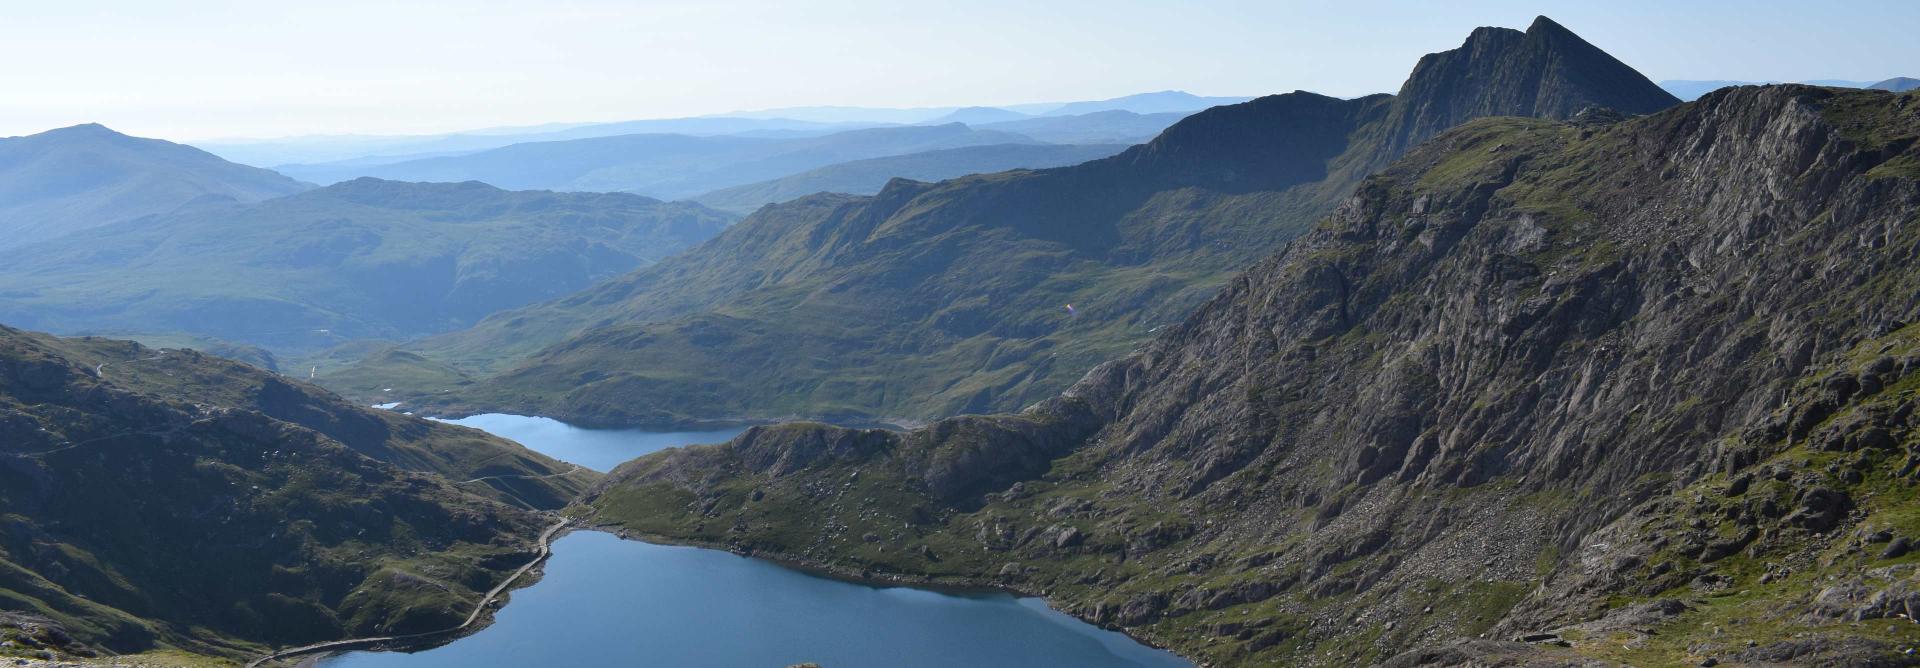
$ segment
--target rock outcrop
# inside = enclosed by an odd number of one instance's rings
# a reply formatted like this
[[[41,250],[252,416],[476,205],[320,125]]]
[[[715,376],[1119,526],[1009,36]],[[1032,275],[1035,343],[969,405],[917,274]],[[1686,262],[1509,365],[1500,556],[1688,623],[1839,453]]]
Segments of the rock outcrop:
[[[602,516],[636,530],[772,553],[874,577],[997,584],[1046,595],[1070,612],[1221,665],[1343,665],[1392,659],[1398,665],[1580,665],[1584,662],[1899,662],[1920,637],[1908,621],[1912,557],[1893,542],[1920,532],[1910,513],[1920,442],[1912,417],[1920,392],[1920,103],[1910,94],[1780,86],[1731,89],[1643,118],[1483,119],[1437,136],[1361,187],[1312,232],[1238,277],[1192,316],[1135,353],[1097,368],[1066,392],[1016,415],[956,417],[910,433],[864,435],[876,443],[796,469],[768,469],[770,442],[722,446],[658,455],[621,466],[594,498]],[[786,443],[834,442],[841,429],[788,426]]]
[[[1508,115],[1568,118],[1592,106],[1639,114],[1679,103],[1632,69],[1543,18],[1527,31],[1483,27],[1459,49],[1423,58],[1398,94],[1339,99],[1301,91],[1217,107],[1184,118],[1152,141],[1108,158],[1066,168],[972,176],[935,184],[895,181],[874,197],[819,196],[765,208],[704,246],[578,295],[492,317],[472,330],[422,342],[416,351],[441,360],[483,359],[543,342],[554,344],[476,385],[418,398],[431,410],[532,412],[592,424],[680,424],[710,420],[807,416],[844,422],[1014,410],[1061,391],[1096,364],[1124,353],[1184,317],[1232,276],[1311,227],[1365,178],[1437,132],[1478,117]]]

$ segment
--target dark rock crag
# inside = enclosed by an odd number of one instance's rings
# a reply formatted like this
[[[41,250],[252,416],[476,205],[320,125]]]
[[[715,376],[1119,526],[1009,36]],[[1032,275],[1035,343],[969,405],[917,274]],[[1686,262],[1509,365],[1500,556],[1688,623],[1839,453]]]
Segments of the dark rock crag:
[[[1129,356],[1097,367],[1071,388],[1018,414],[956,417],[904,434],[797,424],[751,431],[727,445],[664,453],[621,466],[592,498],[602,518],[638,531],[787,557],[866,577],[993,584],[1045,595],[1068,611],[1217,665],[1655,665],[1731,663],[1907,665],[1915,643],[1915,476],[1920,474],[1920,237],[1920,106],[1910,94],[1776,86],[1732,89],[1638,119],[1592,114],[1572,122],[1487,118],[1441,134],[1362,186],[1313,231],[1241,275],[1181,324]]]
[[[1234,275],[1311,227],[1366,177],[1442,130],[1485,115],[1568,118],[1595,106],[1637,115],[1679,103],[1632,69],[1543,17],[1527,30],[1479,28],[1459,49],[1424,57],[1398,93],[1346,100],[1299,91],[1213,108],[1181,120],[1152,141],[1109,158],[1064,168],[972,176],[935,184],[895,181],[874,197],[819,196],[765,208],[701,248],[565,299],[498,315],[467,331],[423,342],[416,349],[432,359],[472,360],[545,342],[553,344],[473,386],[417,397],[428,410],[537,412],[584,424],[629,425],[808,416],[840,422],[1013,410],[1057,393],[1095,365],[1124,353],[1184,317]]]

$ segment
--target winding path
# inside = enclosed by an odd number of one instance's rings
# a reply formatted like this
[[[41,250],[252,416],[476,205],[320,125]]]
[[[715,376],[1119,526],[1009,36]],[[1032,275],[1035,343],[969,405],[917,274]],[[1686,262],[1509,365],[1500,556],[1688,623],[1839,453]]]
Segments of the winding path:
[[[455,484],[468,484],[500,479],[524,479],[537,480],[569,476],[586,469],[574,463],[571,469],[558,473],[543,475],[499,475],[483,477],[461,481]]]
[[[396,641],[404,641],[457,633],[471,627],[486,609],[511,585],[550,556],[552,536],[572,522],[570,518],[563,518],[543,532],[538,538],[538,552],[535,558],[522,566],[483,597],[464,621],[455,627],[435,631],[391,636],[358,638],[324,642],[277,651],[253,660],[246,664],[246,668],[256,668],[266,662],[314,653],[365,648]]]

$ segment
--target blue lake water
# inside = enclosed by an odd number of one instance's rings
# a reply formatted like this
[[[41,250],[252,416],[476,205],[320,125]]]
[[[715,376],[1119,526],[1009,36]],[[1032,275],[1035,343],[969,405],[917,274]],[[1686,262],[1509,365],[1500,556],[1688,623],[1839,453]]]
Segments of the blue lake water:
[[[592,429],[577,427],[549,418],[499,414],[482,414],[446,422],[479,429],[520,443],[549,456],[604,473],[619,464],[662,449],[684,445],[722,443],[742,432],[744,428],[686,432],[656,432],[628,429]]]
[[[841,582],[721,551],[626,541],[600,532],[576,532],[558,540],[541,582],[515,592],[490,627],[448,645],[415,654],[357,652],[327,659],[323,668],[475,668],[523,666],[777,668],[813,661],[827,668],[1097,667],[1192,668],[1189,662],[1049,609],[1038,599],[988,593],[959,594]],[[590,466],[578,453],[601,456],[625,446],[642,453],[678,444],[720,441],[715,431],[671,436],[641,432],[576,429],[544,418],[477,416],[460,422],[510,438],[557,458]],[[622,446],[619,434],[628,434],[634,442]]]

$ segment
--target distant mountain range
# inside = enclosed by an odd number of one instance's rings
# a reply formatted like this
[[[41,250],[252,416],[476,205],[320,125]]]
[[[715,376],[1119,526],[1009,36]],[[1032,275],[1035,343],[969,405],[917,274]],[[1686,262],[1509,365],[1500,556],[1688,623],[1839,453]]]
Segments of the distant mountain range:
[[[1329,214],[1361,179],[1428,137],[1477,116],[1509,115],[1565,118],[1593,106],[1644,114],[1679,102],[1630,68],[1544,18],[1526,32],[1491,28],[1475,31],[1460,49],[1423,58],[1398,94],[1343,100],[1299,91],[1211,109],[1179,121],[1153,141],[1115,156],[1066,168],[972,176],[937,184],[897,181],[872,197],[816,196],[766,208],[697,249],[576,295],[492,316],[472,329],[414,343],[403,349],[441,364],[434,374],[469,373],[483,380],[453,396],[396,389],[434,409],[530,412],[597,424],[670,424],[713,419],[810,415],[842,419],[919,418],[1017,407],[1043,397],[1179,319],[1232,275]],[[327,382],[365,397],[396,377],[377,362],[339,372]]]
[[[781,118],[823,122],[855,122],[911,124],[942,121],[943,117],[959,114],[966,116],[1002,115],[1012,113],[1033,116],[1063,116],[1118,110],[1144,114],[1175,112],[1193,113],[1210,107],[1247,101],[1249,97],[1218,97],[1200,96],[1182,91],[1169,90],[1087,101],[960,107],[888,108],[835,106],[791,107],[729,113],[724,116],[743,118]],[[957,118],[956,122],[971,122]]]
[[[696,117],[597,123],[559,123],[536,126],[481,129],[459,133],[417,136],[324,135],[270,139],[196,141],[196,146],[236,162],[263,167],[352,161],[369,164],[471,153],[520,143],[557,141],[634,134],[732,135],[799,138],[874,126],[958,123],[975,124],[1010,121],[1040,116],[1078,115],[1103,111],[1128,111],[1141,114],[1176,113],[1188,114],[1214,105],[1246,101],[1244,97],[1202,97],[1178,91],[1163,91],[1096,101],[965,107],[893,108],[847,107],[797,107]],[[1144,142],[1151,134],[1133,136]]]
[[[1659,85],[1664,89],[1685,101],[1692,101],[1712,91],[1733,86],[1761,85],[1783,83],[1779,81],[1692,80],[1664,80]],[[1820,86],[1851,88],[1868,88],[1898,91],[1910,90],[1913,84],[1908,84],[1908,88],[1900,88],[1901,82],[1911,82],[1915,80],[1903,77],[1897,77],[1877,82],[1830,79],[1801,81],[1797,83]]]
[[[308,350],[358,338],[403,339],[460,328],[500,310],[564,295],[671,255],[720,233],[735,217],[691,203],[666,203],[633,194],[509,192],[479,183],[421,184],[362,179],[259,203],[206,202],[133,221],[91,228],[56,239],[0,252],[0,322],[66,333],[120,332],[160,334],[180,332],[285,351]]]
[[[962,123],[973,125],[1028,119],[1034,115],[993,107],[968,107],[959,109],[924,123],[927,124]]]
[[[259,169],[223,161],[195,148],[129,137],[95,125],[0,142],[12,161],[4,177],[18,211],[82,209],[84,197],[124,191],[147,205],[53,223],[16,226],[18,242],[0,242],[0,321],[63,333],[104,333],[220,351],[272,367],[286,358],[354,339],[403,340],[471,325],[492,312],[558,297],[668,256],[716,235],[734,216],[693,204],[666,204],[643,196],[512,192],[475,182],[457,181],[470,175],[524,188],[592,186],[593,179],[630,179],[676,197],[702,197],[738,212],[827,190],[874,194],[891,178],[946,179],[971,173],[1068,165],[1113,154],[1125,147],[1038,144],[1022,135],[955,124],[862,129],[805,137],[633,135],[523,144],[462,156],[365,167],[428,184],[362,178],[306,193],[312,185]],[[1044,133],[1075,127],[1093,137],[1151,131],[1179,115],[1123,112],[1021,119]],[[48,185],[76,173],[74,167],[107,161],[115,168],[78,171],[96,185],[62,192]],[[7,223],[47,223],[45,217],[7,220]],[[277,189],[244,191],[240,186],[265,184]]]
[[[23,137],[0,138],[0,248],[9,248],[139,217],[169,212],[191,203],[254,202],[298,192],[314,187],[271,171],[228,162],[199,149],[159,140],[128,137],[96,124],[86,124]]]
[[[727,187],[773,179],[840,162],[967,146],[1038,142],[1014,133],[977,129],[956,123],[943,125],[871,128],[811,137],[787,138],[640,134],[546,142],[523,143],[465,155],[419,159],[387,164],[288,165],[280,168],[283,172],[319,183],[331,183],[358,177],[430,182],[478,181],[513,190],[609,191],[632,192],[665,199],[684,198]]]
[[[1041,115],[1052,116],[1077,115],[1117,110],[1143,114],[1178,112],[1191,113],[1211,107],[1240,103],[1253,99],[1248,97],[1206,97],[1193,95],[1182,91],[1169,90],[1131,95],[1106,100],[1066,103]]]
[[[991,173],[1023,168],[1047,168],[1076,164],[1113,155],[1128,147],[1121,144],[1061,145],[1040,144],[996,144],[925,152],[840,163],[769,181],[723,189],[689,198],[695,202],[718,209],[745,214],[769,203],[784,202],[817,193],[875,194],[894,178],[933,182],[979,173]]]
[[[755,119],[725,117],[700,117],[584,124],[566,124],[559,127],[507,128],[442,135],[418,136],[322,136],[259,140],[215,140],[198,142],[194,145],[236,162],[265,167],[318,163],[381,164],[420,158],[467,154],[521,143],[558,141],[633,134],[676,134],[697,136],[746,135],[812,136],[877,125],[873,123],[826,123],[777,118]]]
[[[1905,77],[1896,77],[1873,84],[1867,88],[1892,91],[1895,92],[1904,92],[1914,90],[1920,87],[1920,79]]]
[[[1172,112],[1140,113],[1124,110],[1108,110],[1076,115],[1035,117],[981,124],[979,128],[1016,133],[1041,141],[1064,144],[1133,144],[1144,143],[1192,112]]]

